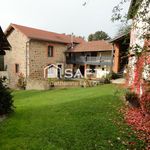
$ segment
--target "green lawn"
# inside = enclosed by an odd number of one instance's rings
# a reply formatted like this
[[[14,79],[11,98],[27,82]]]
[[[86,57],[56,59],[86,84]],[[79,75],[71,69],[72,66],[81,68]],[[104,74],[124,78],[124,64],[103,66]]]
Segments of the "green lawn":
[[[119,110],[123,104],[119,99],[115,93],[116,89],[115,85],[104,85],[99,87],[89,88],[62,89],[47,91],[18,91],[13,93],[16,107],[15,112],[4,121],[0,125],[0,150],[124,150],[128,149],[131,150],[135,148],[141,150],[143,146],[143,142],[138,140],[129,128],[123,122],[122,116],[119,112]]]

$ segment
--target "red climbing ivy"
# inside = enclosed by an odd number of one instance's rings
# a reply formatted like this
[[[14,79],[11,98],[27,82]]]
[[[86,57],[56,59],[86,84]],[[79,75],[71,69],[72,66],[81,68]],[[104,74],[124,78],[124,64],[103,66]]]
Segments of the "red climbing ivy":
[[[147,92],[143,94],[140,100],[141,106],[142,109],[144,114],[146,114],[150,116],[150,93],[148,92]]]
[[[132,125],[135,129],[140,130],[142,130],[150,134],[150,83],[149,81],[145,81],[142,76],[142,73],[144,69],[145,64],[150,64],[150,54],[147,52],[143,52],[140,56],[136,56],[138,57],[138,59],[135,66],[134,75],[134,80],[132,85],[131,86],[131,90],[135,92],[139,95],[140,101],[140,108],[128,108],[128,109],[125,114],[125,118],[128,124]],[[142,96],[141,93],[141,88],[142,90]]]
[[[141,85],[142,75],[144,64],[144,58],[142,55],[140,58],[139,56],[139,60],[138,58],[135,69],[134,73],[135,72],[134,76],[134,80],[132,85],[132,89],[136,91],[136,93],[140,94],[140,89]]]
[[[141,130],[146,132],[150,134],[150,115],[147,115],[143,113],[142,109],[133,108],[129,108],[126,112],[125,114],[125,118],[126,122],[130,125],[135,129],[137,130]]]

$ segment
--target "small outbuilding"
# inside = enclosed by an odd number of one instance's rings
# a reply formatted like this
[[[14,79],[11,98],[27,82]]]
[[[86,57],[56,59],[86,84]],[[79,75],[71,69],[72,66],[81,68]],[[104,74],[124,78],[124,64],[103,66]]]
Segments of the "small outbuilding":
[[[4,71],[5,70],[4,63],[4,55],[6,54],[5,50],[10,50],[11,48],[11,46],[8,41],[4,33],[3,32],[1,26],[0,29],[0,71]]]

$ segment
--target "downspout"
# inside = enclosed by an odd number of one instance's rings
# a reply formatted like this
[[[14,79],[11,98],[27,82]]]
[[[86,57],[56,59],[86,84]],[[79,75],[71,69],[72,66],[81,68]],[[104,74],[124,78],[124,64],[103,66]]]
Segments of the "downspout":
[[[25,57],[26,61],[26,73],[25,78],[26,76],[26,80],[27,82],[28,74],[28,61],[29,57],[28,59],[29,55],[27,54],[29,53],[28,49],[29,51],[30,41],[30,40],[26,42],[26,57],[25,55],[26,59]]]

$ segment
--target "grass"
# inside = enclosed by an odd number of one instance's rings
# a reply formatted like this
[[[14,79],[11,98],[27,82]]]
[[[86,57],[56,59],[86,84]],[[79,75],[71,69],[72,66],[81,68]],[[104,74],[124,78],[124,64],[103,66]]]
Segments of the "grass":
[[[99,87],[89,88],[61,89],[49,91],[17,91],[13,93],[16,107],[15,112],[11,115],[4,121],[0,123],[0,150],[117,150],[136,149],[142,150],[144,143],[136,138],[136,137],[130,128],[124,123],[121,115],[118,110],[123,106],[122,101],[118,98],[117,94],[114,94],[117,88],[113,85],[104,85]]]

